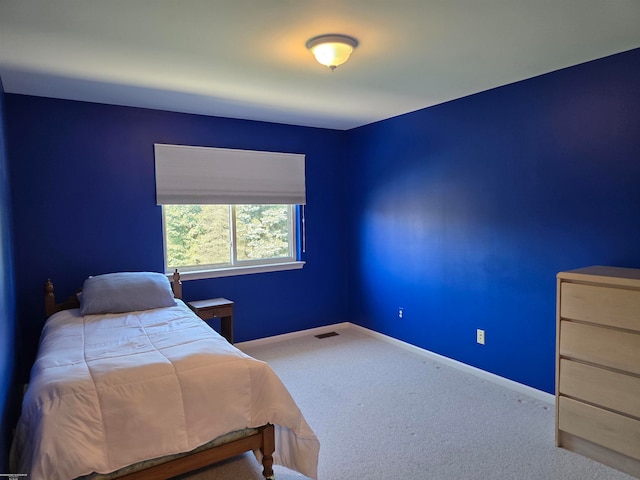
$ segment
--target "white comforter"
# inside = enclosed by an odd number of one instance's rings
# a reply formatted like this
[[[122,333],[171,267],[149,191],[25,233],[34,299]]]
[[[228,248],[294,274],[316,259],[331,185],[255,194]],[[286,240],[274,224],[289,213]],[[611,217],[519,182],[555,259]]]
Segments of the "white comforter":
[[[38,358],[33,367],[12,451],[12,462],[15,473],[28,473],[30,479],[71,479],[94,472],[107,473],[135,462],[194,449],[220,435],[236,430],[271,423],[275,425],[276,443],[274,462],[296,470],[312,478],[316,478],[319,443],[289,393],[268,365],[242,353],[195,316],[181,301],[177,306],[127,314],[93,315],[82,317],[77,309],[61,312],[51,317],[44,326]]]

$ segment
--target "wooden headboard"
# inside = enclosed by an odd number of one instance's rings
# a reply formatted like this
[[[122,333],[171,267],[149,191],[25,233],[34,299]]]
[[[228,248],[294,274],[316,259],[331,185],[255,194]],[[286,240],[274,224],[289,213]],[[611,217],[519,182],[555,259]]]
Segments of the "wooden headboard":
[[[55,302],[54,287],[52,282],[49,278],[45,285],[45,310],[47,318],[60,311],[68,309],[79,308],[80,305],[77,294],[81,292],[81,288],[77,290],[75,295],[73,295],[63,302],[59,303]],[[173,274],[171,285],[175,298],[182,299],[182,284],[180,279],[180,275],[177,269],[176,269]]]

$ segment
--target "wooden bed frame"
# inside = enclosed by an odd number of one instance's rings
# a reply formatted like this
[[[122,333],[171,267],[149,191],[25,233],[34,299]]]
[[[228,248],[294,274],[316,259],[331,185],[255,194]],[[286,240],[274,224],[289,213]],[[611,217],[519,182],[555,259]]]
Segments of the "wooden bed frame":
[[[107,477],[122,480],[164,480],[218,463],[249,451],[258,450],[262,453],[263,476],[267,479],[274,479],[273,467],[273,454],[275,450],[275,438],[273,425],[268,424],[256,429],[256,431],[242,438],[210,448],[192,453],[126,474],[114,477]],[[45,309],[47,318],[60,311],[75,308],[79,308],[80,304],[77,295],[81,290],[61,303],[56,303],[53,284],[49,278],[45,286]],[[175,270],[171,284],[175,298],[182,299],[182,287],[179,271]]]

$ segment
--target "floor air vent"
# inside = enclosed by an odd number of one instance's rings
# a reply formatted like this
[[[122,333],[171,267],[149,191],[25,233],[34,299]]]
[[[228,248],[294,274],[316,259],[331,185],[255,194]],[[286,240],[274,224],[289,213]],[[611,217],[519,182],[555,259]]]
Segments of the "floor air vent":
[[[322,333],[324,334],[315,335],[316,338],[321,339],[327,338],[340,335],[337,332],[333,331],[332,332]]]

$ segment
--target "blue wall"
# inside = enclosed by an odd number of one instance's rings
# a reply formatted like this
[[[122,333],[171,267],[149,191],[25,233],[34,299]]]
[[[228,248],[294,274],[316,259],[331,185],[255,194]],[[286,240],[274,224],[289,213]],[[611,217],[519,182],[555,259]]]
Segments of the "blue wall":
[[[364,326],[496,374],[548,392],[554,392],[555,310],[555,276],[559,271],[597,264],[640,267],[640,48],[356,129],[350,133],[350,181],[352,192],[351,318]],[[486,329],[486,346],[476,344],[476,328]],[[404,319],[398,319],[398,307],[404,307]]]
[[[12,386],[16,351],[15,342],[15,327],[16,323],[15,306],[14,277],[11,225],[11,214],[9,192],[9,179],[7,155],[6,150],[4,90],[0,79],[0,416],[0,473],[8,471],[7,454],[10,443],[10,436],[14,424],[13,411],[15,400],[12,395]]]
[[[166,143],[302,153],[306,154],[307,190],[306,224],[307,238],[306,266],[300,270],[183,282],[184,298],[190,300],[223,296],[235,301],[235,339],[242,341],[309,328],[346,320],[347,296],[346,256],[343,248],[346,216],[343,166],[345,162],[345,132],[202,116],[7,94],[6,103],[14,216],[17,306],[23,335],[22,376],[26,375],[33,359],[44,319],[43,304],[43,286],[48,277],[52,278],[60,299],[73,293],[88,275],[124,270],[163,271],[162,209],[155,204],[155,189],[153,143]]]
[[[236,337],[240,341],[349,320],[449,357],[548,392],[554,389],[555,312],[555,276],[558,271],[594,264],[640,267],[640,95],[640,49],[627,52],[345,132],[5,94],[5,110],[12,188],[17,307],[23,341],[21,371],[23,377],[32,361],[43,320],[42,285],[47,276],[54,278],[59,296],[71,294],[87,275],[118,270],[162,270],[161,210],[154,202],[153,143],[158,142],[306,153],[308,188],[306,268],[295,271],[185,282],[185,299],[225,296],[236,301]],[[486,346],[475,344],[475,328],[486,329]],[[404,307],[404,319],[398,319],[397,307]]]

